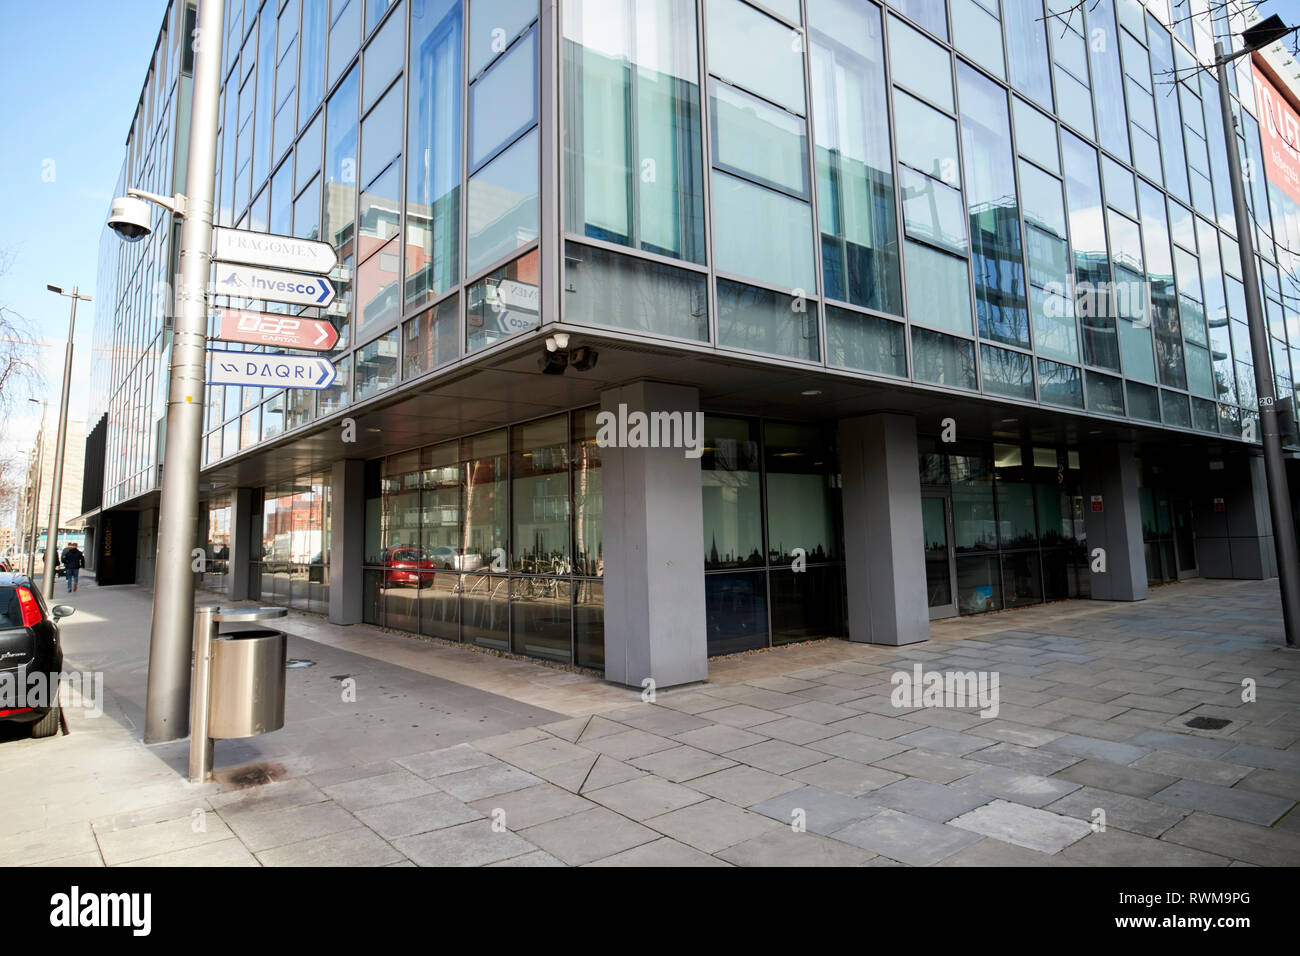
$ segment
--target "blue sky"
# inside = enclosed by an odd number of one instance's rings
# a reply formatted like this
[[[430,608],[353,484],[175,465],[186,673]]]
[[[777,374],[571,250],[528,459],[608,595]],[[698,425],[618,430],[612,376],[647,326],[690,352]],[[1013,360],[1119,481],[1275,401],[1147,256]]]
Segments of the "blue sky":
[[[100,235],[123,159],[125,140],[168,0],[0,0],[0,152],[0,183],[4,183],[0,212],[0,248],[14,255],[13,269],[0,278],[0,302],[26,317],[46,344],[41,357],[45,377],[44,392],[34,397],[49,399],[51,424],[57,414],[70,301],[46,290],[47,283],[94,294]],[[90,346],[96,302],[79,304],[70,417],[84,419],[87,413]],[[40,410],[23,402],[17,418],[0,425],[0,455],[25,454],[39,426]],[[47,169],[53,172],[52,182],[42,178]]]

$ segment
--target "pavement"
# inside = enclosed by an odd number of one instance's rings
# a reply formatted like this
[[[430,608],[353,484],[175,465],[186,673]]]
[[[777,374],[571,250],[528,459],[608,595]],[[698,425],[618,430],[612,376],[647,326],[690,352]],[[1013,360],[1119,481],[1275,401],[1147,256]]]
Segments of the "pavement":
[[[1276,582],[1189,581],[1152,590],[1149,600],[1134,604],[1074,601],[934,623],[930,642],[901,648],[823,641],[712,660],[709,682],[655,693],[653,701],[588,674],[290,612],[285,729],[261,737],[217,742],[214,781],[196,786],[185,781],[187,741],[148,746],[141,740],[150,604],[143,588],[86,586],[65,601],[79,608],[64,624],[67,669],[104,674],[103,714],[67,706],[68,734],[40,741],[0,728],[0,865],[410,866],[729,865],[1294,866],[1300,860],[1300,653],[1283,648]],[[896,674],[911,674],[971,673],[998,680],[996,716],[986,700],[891,700]]]

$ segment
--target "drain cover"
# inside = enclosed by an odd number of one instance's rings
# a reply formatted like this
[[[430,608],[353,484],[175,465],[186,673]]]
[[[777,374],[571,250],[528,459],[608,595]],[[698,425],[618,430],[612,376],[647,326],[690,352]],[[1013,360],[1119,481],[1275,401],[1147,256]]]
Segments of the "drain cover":
[[[302,659],[290,659],[286,661],[286,669],[301,668],[309,667],[315,665],[314,661]]]
[[[1199,716],[1190,719],[1186,722],[1186,726],[1193,729],[1210,730],[1219,730],[1229,725],[1231,721],[1227,719]]]

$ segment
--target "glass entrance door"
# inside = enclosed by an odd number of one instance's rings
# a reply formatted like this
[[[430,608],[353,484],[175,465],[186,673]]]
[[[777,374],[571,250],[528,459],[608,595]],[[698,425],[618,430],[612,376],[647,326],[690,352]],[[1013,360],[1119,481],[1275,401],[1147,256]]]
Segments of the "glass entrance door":
[[[952,524],[950,498],[946,495],[922,495],[924,545],[929,615],[931,619],[955,616],[957,612],[954,583],[954,561],[951,530]]]
[[[1189,499],[1175,499],[1172,503],[1175,545],[1177,565],[1177,575],[1179,579],[1199,576],[1198,563],[1196,553],[1194,524],[1191,503]]]

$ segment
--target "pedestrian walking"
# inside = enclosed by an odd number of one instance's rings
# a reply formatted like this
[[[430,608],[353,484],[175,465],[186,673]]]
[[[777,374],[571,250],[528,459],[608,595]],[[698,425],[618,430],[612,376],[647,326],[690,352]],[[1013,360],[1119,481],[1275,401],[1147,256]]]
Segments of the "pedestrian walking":
[[[76,592],[79,582],[79,571],[84,564],[84,556],[75,542],[71,542],[61,554],[60,559],[64,566],[68,593]]]

